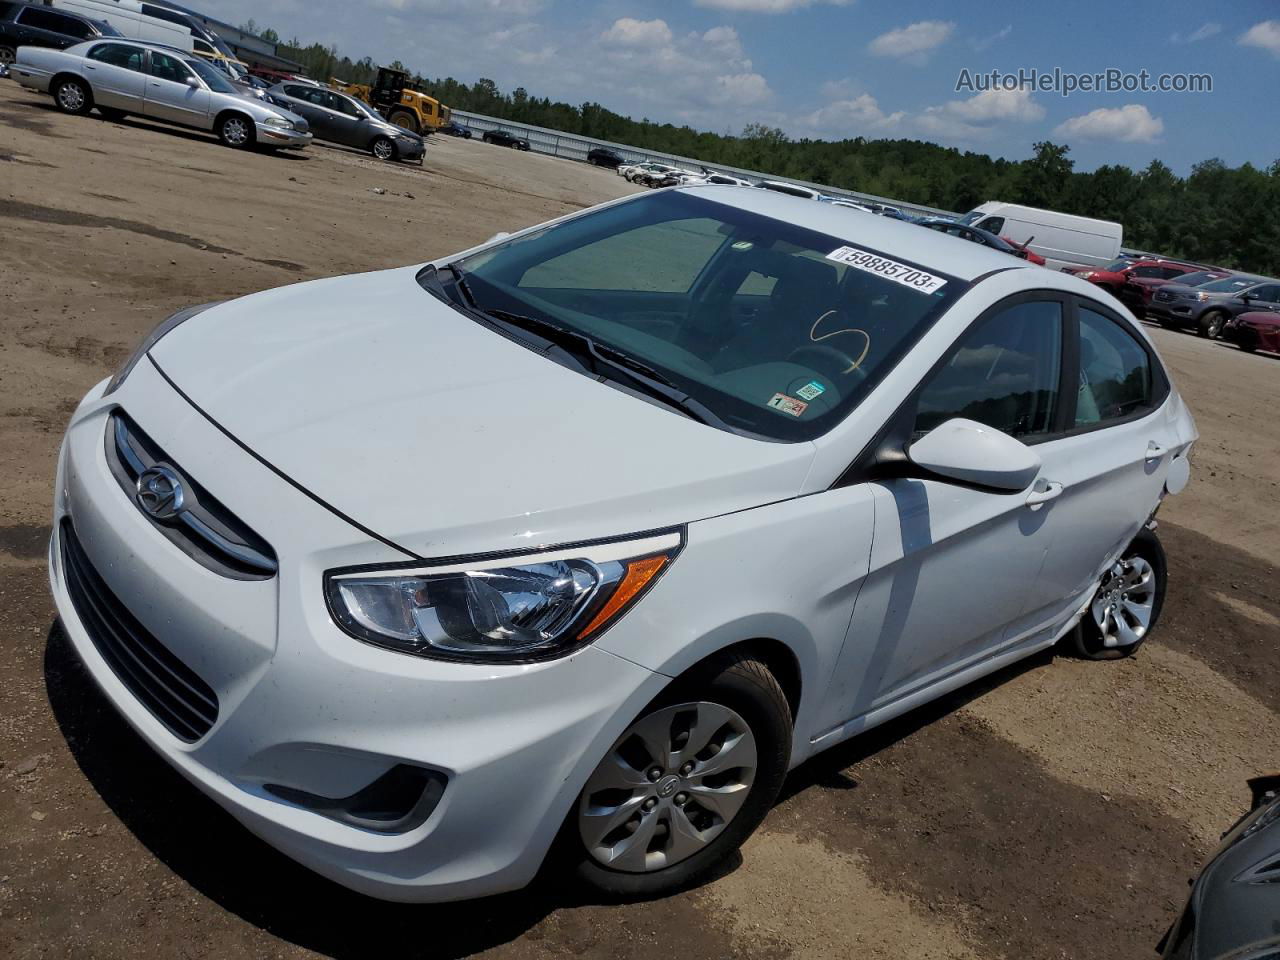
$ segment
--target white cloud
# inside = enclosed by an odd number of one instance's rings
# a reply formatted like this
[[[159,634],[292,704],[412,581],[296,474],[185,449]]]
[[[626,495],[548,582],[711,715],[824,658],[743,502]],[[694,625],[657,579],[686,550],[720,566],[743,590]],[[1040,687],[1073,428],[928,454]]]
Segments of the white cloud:
[[[998,31],[992,34],[982,38],[970,41],[970,43],[974,50],[981,52],[986,50],[995,44],[1008,38],[1014,29],[1011,23]]]
[[[1161,119],[1150,114],[1146,106],[1137,104],[1130,104],[1116,108],[1100,108],[1083,115],[1068,119],[1054,129],[1054,134],[1066,138],[1095,139],[1122,142],[1150,142],[1158,139],[1163,132],[1164,126]]]
[[[934,21],[921,21],[883,34],[877,37],[868,45],[868,49],[873,55],[897,58],[911,58],[918,62],[947,41],[956,28],[954,22]]]
[[[1257,47],[1266,50],[1275,56],[1280,57],[1280,20],[1267,20],[1256,24],[1239,37],[1238,41],[1241,45]]]
[[[1222,31],[1221,24],[1214,22],[1207,22],[1194,31],[1186,35],[1176,32],[1170,36],[1170,42],[1177,44],[1187,44],[1199,42],[1213,37]]]
[[[924,134],[945,140],[971,141],[989,139],[1003,123],[1028,123],[1040,120],[1045,116],[1045,109],[1033,100],[1029,88],[983,90],[970,98],[929,107],[915,119],[915,126]]]
[[[883,111],[874,97],[869,94],[863,93],[849,98],[835,100],[802,118],[804,125],[822,134],[835,138],[842,138],[861,135],[867,133],[887,133],[899,128],[907,115],[900,111],[888,114]]]
[[[672,32],[666,22],[661,19],[643,21],[628,17],[624,17],[615,21],[612,26],[601,34],[600,39],[607,44],[630,47],[658,47],[669,45],[673,38]]]
[[[818,4],[824,4],[836,6],[850,5],[855,0],[694,0],[698,6],[742,12],[773,14],[784,13]]]

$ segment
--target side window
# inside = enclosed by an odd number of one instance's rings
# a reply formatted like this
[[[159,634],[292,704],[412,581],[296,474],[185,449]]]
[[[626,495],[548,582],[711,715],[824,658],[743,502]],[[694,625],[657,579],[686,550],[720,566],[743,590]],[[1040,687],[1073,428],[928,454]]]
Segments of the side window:
[[[919,395],[915,428],[918,436],[950,419],[960,417],[975,420],[1018,438],[1051,433],[1058,405],[1063,321],[1062,304],[1056,301],[1028,301],[1008,306],[978,323],[967,332],[946,365],[934,372]]]
[[[329,97],[331,101],[332,108],[345,115],[351,117],[359,117],[360,115],[358,110],[349,100],[331,93]]]
[[[1257,288],[1254,292],[1255,299],[1265,302],[1275,303],[1280,302],[1280,285],[1272,284]]]
[[[152,76],[178,83],[185,83],[188,77],[194,76],[181,61],[169,55],[152,50],[150,56],[150,72]]]
[[[88,31],[81,22],[44,8],[27,7],[21,11],[18,21],[33,28],[73,36],[88,36]]]
[[[976,225],[980,228],[998,235],[1003,230],[1005,221],[1003,217],[990,217]]]
[[[1182,269],[1170,267],[1165,267],[1162,271],[1163,278],[1168,279],[1175,279],[1179,277],[1184,276],[1193,271],[1189,271]]]
[[[1152,396],[1152,373],[1148,355],[1132,334],[1108,317],[1082,306],[1079,311],[1080,351],[1080,376],[1075,422],[1076,427],[1089,426],[1126,417],[1150,405]]]
[[[105,43],[93,47],[87,55],[89,59],[142,73],[142,50],[138,48],[115,43]]]
[[[286,94],[297,99],[306,100],[308,91],[303,87],[295,85],[287,85],[283,88]]]

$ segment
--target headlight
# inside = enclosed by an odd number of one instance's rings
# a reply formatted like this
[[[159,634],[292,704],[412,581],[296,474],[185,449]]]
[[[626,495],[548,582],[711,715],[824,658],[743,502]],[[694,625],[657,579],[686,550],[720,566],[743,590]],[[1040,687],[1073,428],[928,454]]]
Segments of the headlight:
[[[121,385],[138,362],[166,335],[183,322],[214,306],[221,301],[206,303],[186,308],[175,313],[163,321],[144,338],[134,351],[112,377],[104,392],[104,396],[113,392]]]
[[[682,536],[674,533],[527,558],[526,562],[493,561],[406,572],[399,570],[332,572],[326,576],[326,597],[335,622],[355,638],[399,652],[435,659],[487,662],[530,662],[562,656],[590,642],[619,618],[658,578],[680,549]]]
[[[276,116],[271,116],[262,121],[265,126],[289,129],[293,129],[293,122],[282,117]]]

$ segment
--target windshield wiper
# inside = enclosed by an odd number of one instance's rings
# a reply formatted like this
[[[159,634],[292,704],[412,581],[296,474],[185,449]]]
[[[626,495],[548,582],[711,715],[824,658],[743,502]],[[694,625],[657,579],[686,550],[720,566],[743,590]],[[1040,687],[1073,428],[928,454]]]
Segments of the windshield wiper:
[[[586,361],[592,371],[602,376],[602,368],[614,374],[620,374],[640,391],[677,409],[698,422],[732,432],[737,432],[702,402],[686,393],[667,377],[648,365],[614,348],[602,345],[586,334],[544,319],[519,314],[500,309],[486,309],[484,313],[500,321],[535,334]]]

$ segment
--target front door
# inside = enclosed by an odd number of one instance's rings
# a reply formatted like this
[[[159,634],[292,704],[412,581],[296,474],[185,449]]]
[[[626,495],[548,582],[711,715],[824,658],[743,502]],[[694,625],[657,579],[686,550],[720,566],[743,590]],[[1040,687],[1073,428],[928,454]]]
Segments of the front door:
[[[1039,573],[1047,551],[1044,503],[1045,485],[1039,478],[1030,489],[1016,493],[988,491],[933,479],[897,478],[876,482],[876,517],[871,569],[858,598],[825,707],[826,730],[863,717],[1021,643],[1013,628],[1027,608],[1043,605],[1038,595]],[[961,417],[987,424],[1027,443],[1040,444],[1060,427],[1066,299],[1058,296],[1028,294],[1001,302],[978,319],[924,382],[914,402],[914,439],[952,418]]]
[[[143,109],[145,115],[192,127],[205,128],[209,126],[210,93],[183,61],[176,57],[152,49],[149,54],[149,65]]]

